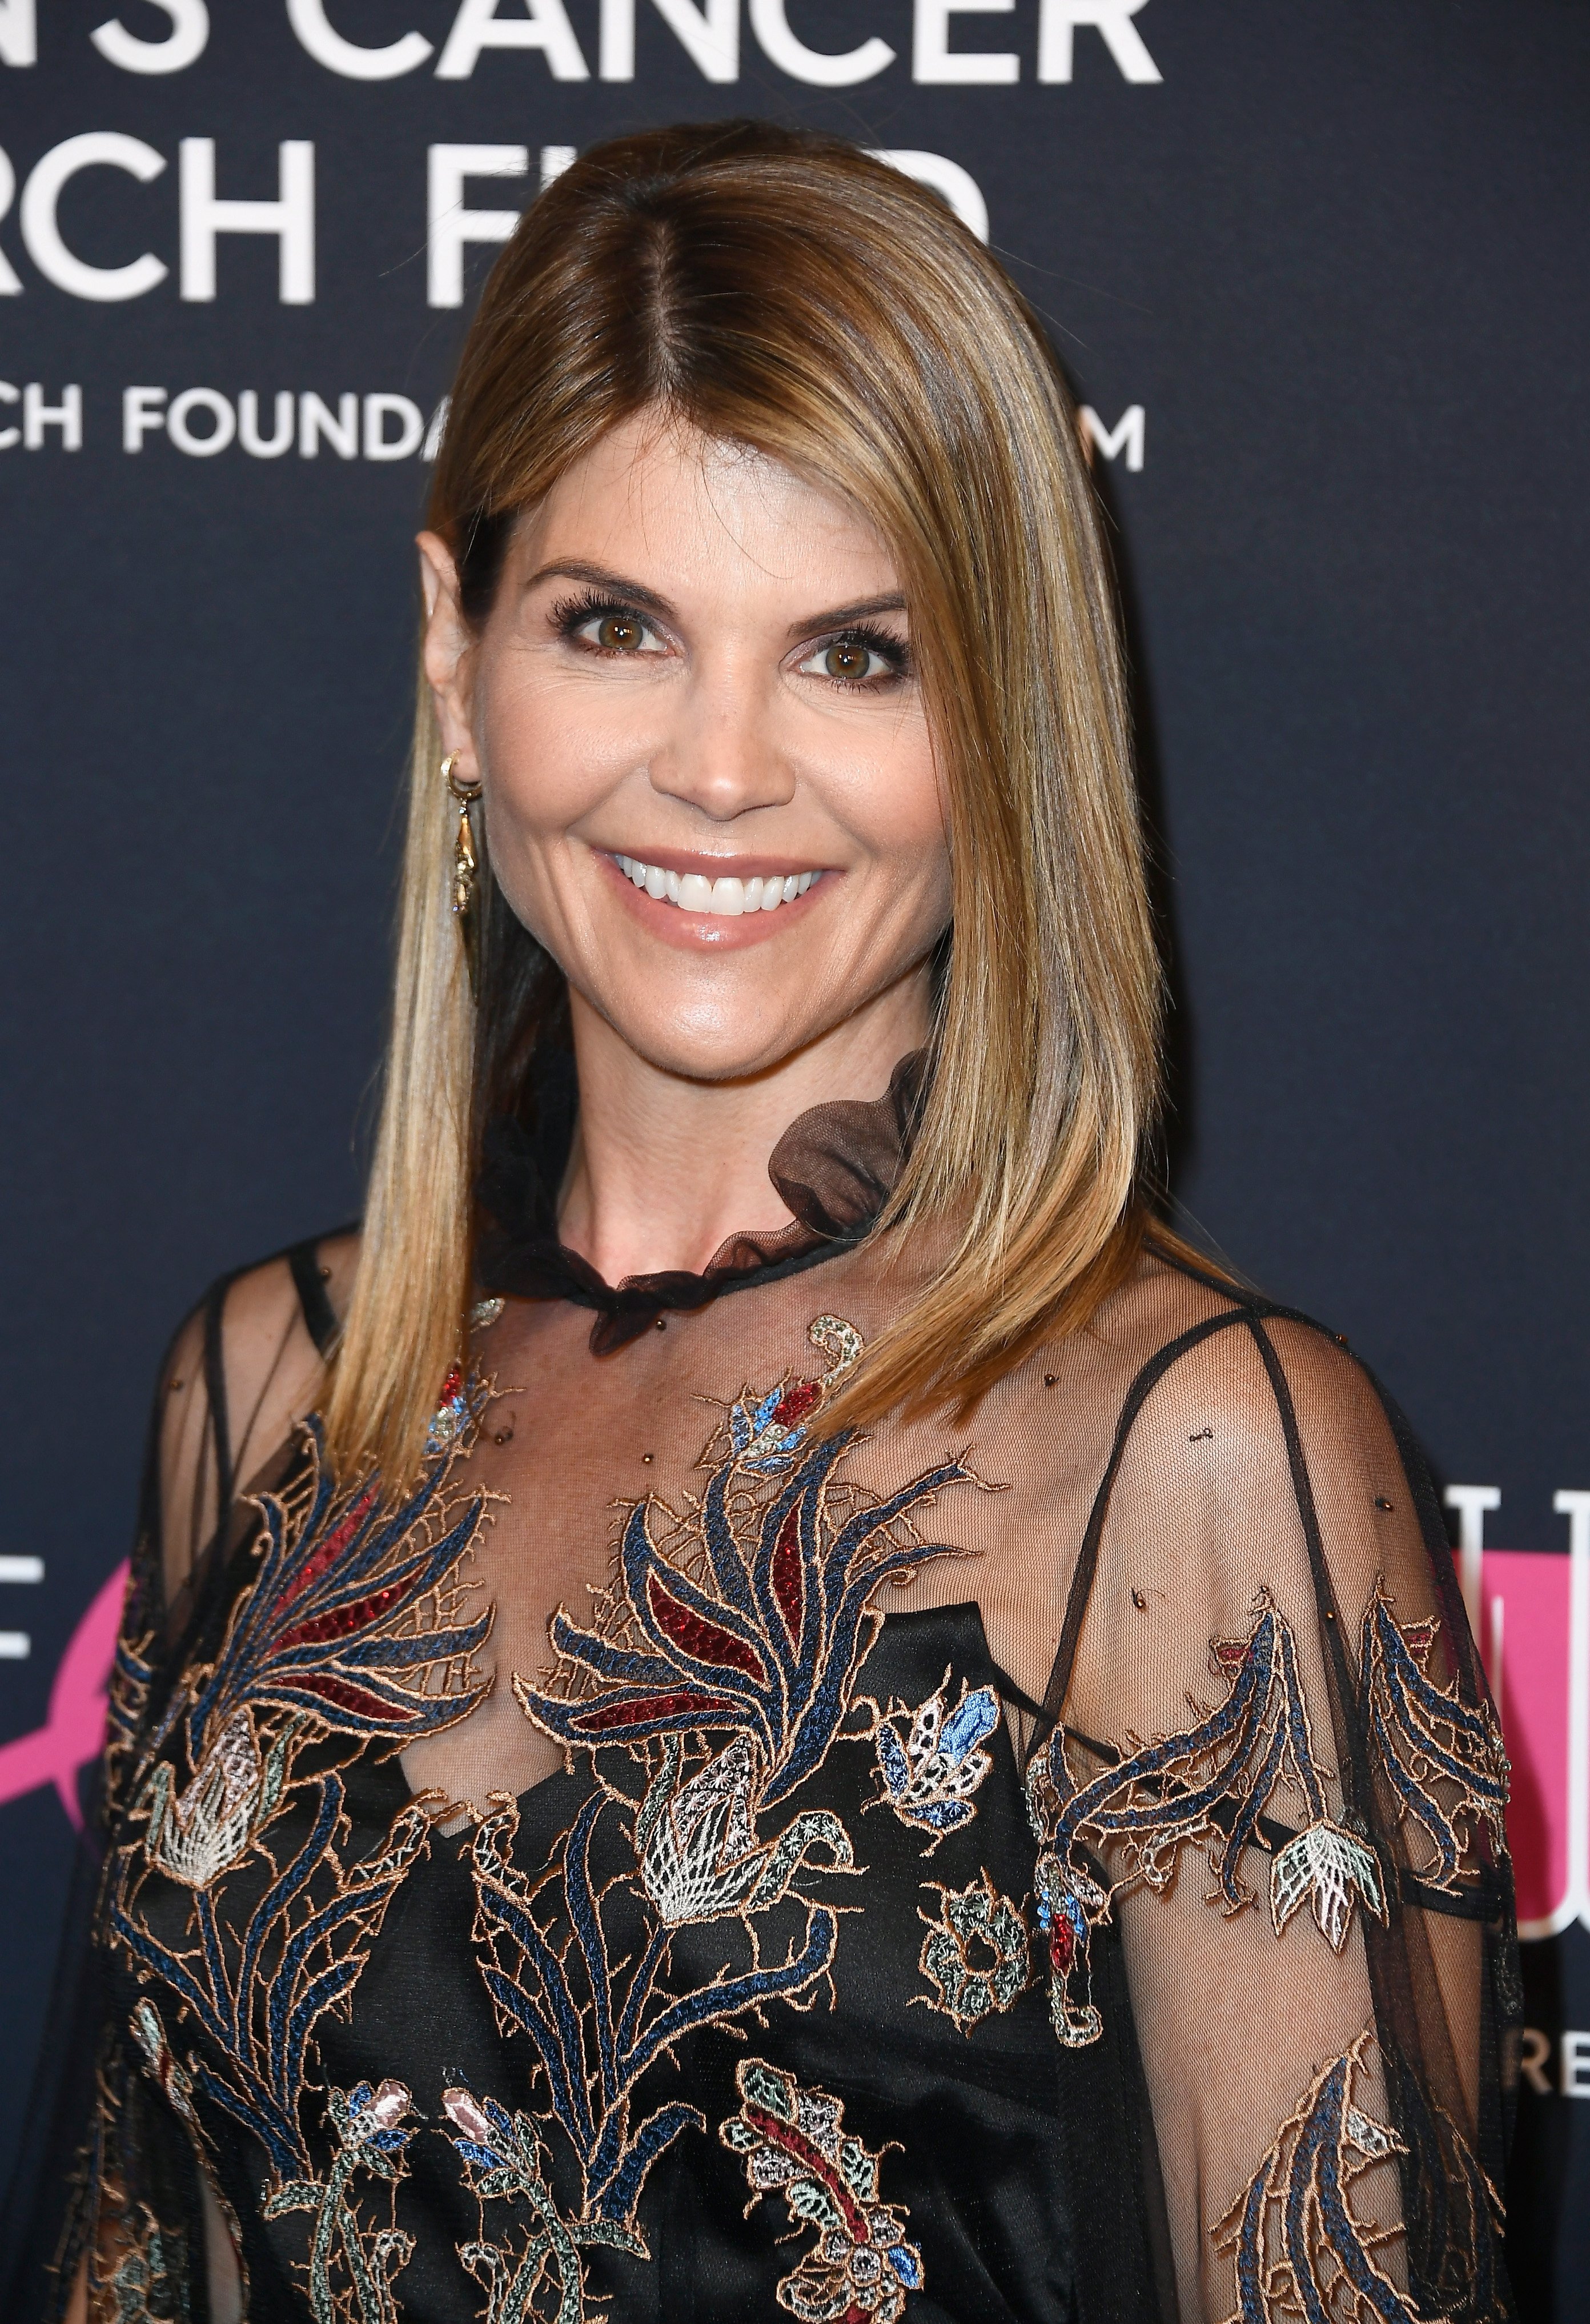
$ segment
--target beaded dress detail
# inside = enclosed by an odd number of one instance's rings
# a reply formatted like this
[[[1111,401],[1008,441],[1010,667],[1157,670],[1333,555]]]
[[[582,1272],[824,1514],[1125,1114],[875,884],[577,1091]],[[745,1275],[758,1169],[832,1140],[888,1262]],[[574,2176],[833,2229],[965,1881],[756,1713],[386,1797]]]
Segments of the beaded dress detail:
[[[1185,2324],[1481,2324],[1513,2314],[1498,2246],[1516,1989],[1502,1750],[1429,1489],[1405,1426],[1346,1348],[1313,1324],[1149,1247],[1083,1334],[1037,1351],[970,1417],[825,1434],[825,1401],[934,1262],[929,1237],[887,1251],[868,1233],[909,1135],[914,1068],[874,1107],[826,1107],[792,1126],[773,1163],[794,1226],[728,1244],[705,1272],[608,1286],[557,1244],[547,1196],[556,1157],[516,1127],[488,1146],[481,1307],[409,1492],[328,1474],[312,1404],[349,1247],[333,1239],[228,1280],[179,1334],[167,1366],[113,1698],[78,2046],[61,2040],[60,2147],[40,2127],[17,2317],[55,2315],[86,2252],[94,2319],[314,2324],[641,2324],[641,2319]]]

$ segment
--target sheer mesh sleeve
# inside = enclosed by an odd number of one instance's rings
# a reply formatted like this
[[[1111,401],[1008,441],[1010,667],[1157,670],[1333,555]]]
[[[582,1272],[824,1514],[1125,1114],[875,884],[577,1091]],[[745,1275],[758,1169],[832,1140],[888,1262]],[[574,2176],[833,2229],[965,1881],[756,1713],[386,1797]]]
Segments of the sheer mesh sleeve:
[[[1084,1546],[1050,1706],[1063,1713],[1029,1769],[1056,2031],[1068,2045],[1100,2038],[1089,1960],[1095,1932],[1118,1922],[1163,2172],[1183,2324],[1491,2319],[1512,2312],[1496,2255],[1509,2030],[1517,2017],[1512,1904],[1502,1821],[1507,1771],[1427,1480],[1401,1424],[1353,1358],[1315,1327],[1257,1306],[1213,1314],[1148,1365],[1130,1397]]]
[[[206,1595],[245,1517],[238,1485],[265,1469],[314,1400],[335,1317],[330,1296],[350,1259],[345,1238],[323,1248],[308,1245],[216,1284],[176,1333],[159,1373],[127,1594],[109,1683],[106,1745],[73,1885],[47,2038],[8,2201],[1,2313],[19,2320],[84,2313],[79,2279],[87,2264],[89,2318],[179,2312],[161,2304],[179,2285],[196,2324],[187,2253],[208,2246],[215,2314],[236,2313],[235,2276],[206,2226],[215,2216],[190,2151],[172,2138],[178,2114],[150,2098],[161,2062],[140,2054],[133,2030],[117,2022],[99,1941],[104,1865],[134,1807],[145,1750],[166,1716],[180,1641],[207,1618]]]

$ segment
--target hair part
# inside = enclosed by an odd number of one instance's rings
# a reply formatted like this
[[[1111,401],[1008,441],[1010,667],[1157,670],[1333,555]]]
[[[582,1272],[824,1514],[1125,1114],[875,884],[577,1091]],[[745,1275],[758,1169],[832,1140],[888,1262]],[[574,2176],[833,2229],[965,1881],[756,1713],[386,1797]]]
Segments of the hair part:
[[[876,1231],[902,1236],[929,1220],[949,1228],[949,1249],[931,1284],[879,1337],[823,1419],[827,1428],[948,1403],[968,1408],[1039,1343],[1079,1328],[1134,1264],[1145,1226],[1142,1165],[1158,1113],[1162,982],[1148,907],[1113,584],[1073,403],[1039,325],[998,263],[933,195],[845,142],[751,122],[636,134],[594,148],[538,198],[495,263],[465,346],[434,479],[429,521],[456,556],[465,619],[487,619],[514,521],[617,424],[648,408],[777,459],[859,507],[890,547],[900,572],[948,807],[953,912],[938,983],[929,1093],[905,1172]],[[373,1459],[392,1480],[414,1469],[441,1379],[466,1344],[472,1269],[472,1182],[483,1120],[519,1102],[528,1057],[565,995],[560,972],[507,908],[483,861],[484,932],[478,1002],[472,1001],[449,908],[451,837],[434,710],[422,678],[416,725],[391,1046],[358,1273],[327,1405],[328,1442],[343,1469]]]

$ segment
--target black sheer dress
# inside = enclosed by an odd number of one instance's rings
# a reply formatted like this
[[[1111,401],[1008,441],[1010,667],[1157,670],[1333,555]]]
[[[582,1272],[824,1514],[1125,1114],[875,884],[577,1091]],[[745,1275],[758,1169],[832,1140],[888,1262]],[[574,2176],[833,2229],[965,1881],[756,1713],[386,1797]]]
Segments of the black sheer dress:
[[[147,1506],[114,1687],[93,1944],[94,2083],[63,2227],[42,2190],[32,2223],[54,2267],[7,2314],[60,2308],[86,2254],[96,2316],[331,2324],[797,2319],[874,2324],[1114,2319],[1190,2324],[1474,2324],[1512,2313],[1497,2253],[1515,1987],[1502,1752],[1428,1484],[1402,1423],[1343,1344],[1311,1323],[1150,1250],[1085,1333],[1033,1356],[960,1428],[942,1419],[824,1438],[823,1402],[933,1260],[927,1238],[896,1248],[864,1231],[897,1167],[908,1082],[886,1101],[803,1116],[773,1159],[794,1227],[727,1246],[706,1274],[607,1286],[555,1240],[559,1109],[492,1140],[473,1348],[439,1392],[426,1472],[407,1498],[326,1474],[313,1411],[354,1250],[339,1237],[228,1280],[179,1336],[162,1381]]]

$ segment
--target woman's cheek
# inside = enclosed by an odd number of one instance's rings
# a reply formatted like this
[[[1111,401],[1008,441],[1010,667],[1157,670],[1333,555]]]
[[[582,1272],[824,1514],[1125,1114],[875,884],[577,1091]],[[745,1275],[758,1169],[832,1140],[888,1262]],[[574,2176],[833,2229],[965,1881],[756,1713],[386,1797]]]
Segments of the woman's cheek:
[[[489,790],[510,844],[531,844],[552,838],[579,820],[611,788],[611,740],[587,720],[557,714],[556,703],[542,692],[531,700],[504,705],[487,721],[483,758]]]

